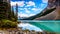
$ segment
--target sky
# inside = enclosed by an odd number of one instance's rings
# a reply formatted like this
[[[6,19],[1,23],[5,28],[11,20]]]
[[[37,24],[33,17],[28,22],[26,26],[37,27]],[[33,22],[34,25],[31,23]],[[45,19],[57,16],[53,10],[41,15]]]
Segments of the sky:
[[[22,17],[28,17],[33,16],[39,13],[45,8],[47,7],[48,1],[49,0],[11,0],[11,4],[10,2],[11,6],[14,6],[14,12],[15,10],[16,6],[15,8],[17,2],[18,5],[18,18],[19,16]]]
[[[17,11],[15,10],[16,6],[15,8],[16,4],[18,4],[18,19],[20,15],[20,17],[28,17],[33,16],[39,13],[45,8],[46,8],[48,4],[48,0],[11,0],[11,4],[10,2],[11,6],[15,7],[14,8],[14,11]],[[26,28],[30,30],[43,31],[41,29],[37,27],[27,23],[28,24],[25,24],[21,23],[23,24],[18,24],[18,27],[23,27],[23,29]]]

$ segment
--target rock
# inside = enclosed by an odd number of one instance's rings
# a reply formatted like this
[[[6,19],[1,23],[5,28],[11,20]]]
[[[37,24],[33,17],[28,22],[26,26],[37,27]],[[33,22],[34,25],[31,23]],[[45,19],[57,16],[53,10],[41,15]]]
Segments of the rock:
[[[48,2],[49,2],[47,7],[44,11],[47,9],[51,8],[56,7],[56,8],[57,9],[52,12],[44,16],[37,18],[35,19],[38,20],[59,20],[60,18],[60,12],[59,8],[60,10],[60,5],[58,0],[48,0]]]

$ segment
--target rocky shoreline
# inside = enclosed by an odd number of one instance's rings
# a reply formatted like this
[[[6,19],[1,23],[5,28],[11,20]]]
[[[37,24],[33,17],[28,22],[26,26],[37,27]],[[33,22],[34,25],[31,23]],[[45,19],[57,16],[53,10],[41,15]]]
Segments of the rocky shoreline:
[[[57,34],[55,33],[51,32],[53,33],[49,32],[44,32],[46,31],[42,32],[38,32],[33,30],[31,31],[27,29],[26,30],[22,30],[21,26],[20,28],[13,28],[0,30],[0,34]]]

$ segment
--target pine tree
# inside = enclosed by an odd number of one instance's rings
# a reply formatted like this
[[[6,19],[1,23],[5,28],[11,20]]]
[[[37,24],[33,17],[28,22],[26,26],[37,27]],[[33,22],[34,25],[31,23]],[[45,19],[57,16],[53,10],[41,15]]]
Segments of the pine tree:
[[[17,15],[16,19],[18,19],[18,4],[16,4],[16,17]]]
[[[8,7],[8,3],[4,2],[0,2],[0,19],[6,19],[4,18],[8,19],[8,10],[7,12]]]

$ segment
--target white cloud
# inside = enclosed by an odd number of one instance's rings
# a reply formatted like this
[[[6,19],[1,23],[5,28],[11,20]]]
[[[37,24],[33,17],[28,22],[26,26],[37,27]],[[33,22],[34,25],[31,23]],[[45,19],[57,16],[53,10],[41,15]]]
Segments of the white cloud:
[[[32,16],[36,14],[31,14],[28,16]]]
[[[41,6],[44,6],[46,4],[41,3]]]
[[[48,0],[42,0],[43,3],[48,3]]]
[[[44,9],[40,8],[38,8],[41,10],[39,10],[40,12]]]
[[[30,13],[31,12],[27,9],[29,8],[24,8],[26,13]]]
[[[24,17],[29,17],[34,15],[36,14],[27,14],[21,12],[17,14],[19,15],[17,16]]]
[[[24,2],[25,1],[21,1],[17,3],[19,4],[18,5],[22,7],[25,5]]]
[[[30,17],[28,15],[23,13],[19,13],[18,16],[23,17]]]
[[[27,6],[35,6],[35,3],[31,1],[27,2],[26,1]]]
[[[26,10],[26,13],[30,13],[30,11],[28,10]]]
[[[15,6],[17,2],[15,2],[11,1],[10,5],[11,3],[11,6]]]
[[[32,8],[32,10],[36,11],[40,10],[37,8]]]
[[[17,27],[23,27],[21,28],[26,29],[38,31],[42,32],[43,31],[39,28],[28,23],[21,23],[17,25],[19,26]]]
[[[44,9],[40,8],[32,8],[32,10],[36,11],[34,12],[38,11],[40,12]]]
[[[16,6],[17,3],[19,5],[17,6],[23,7],[25,5],[24,2],[25,1],[14,1],[16,2],[11,1],[10,5],[11,3],[11,6]]]
[[[27,8],[30,9],[32,8]]]
[[[40,8],[42,8],[46,7],[46,4],[41,3],[40,6]]]
[[[24,10],[24,8],[17,8],[20,10]]]

